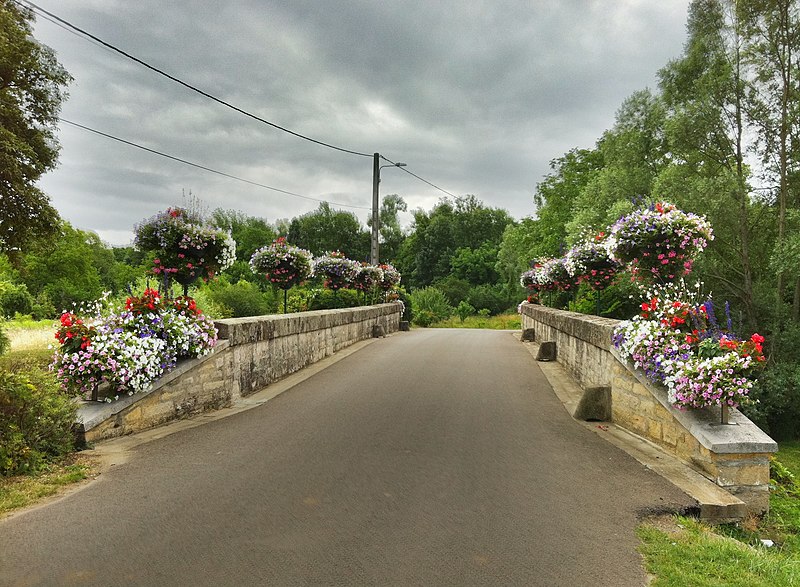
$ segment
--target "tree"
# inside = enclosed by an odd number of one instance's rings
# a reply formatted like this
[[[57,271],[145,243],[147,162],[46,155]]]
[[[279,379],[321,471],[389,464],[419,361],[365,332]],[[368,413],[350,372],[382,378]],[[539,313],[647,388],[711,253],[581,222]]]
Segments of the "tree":
[[[707,214],[714,228],[715,238],[699,268],[713,281],[714,290],[739,301],[749,327],[755,328],[758,319],[755,298],[756,267],[765,263],[754,263],[754,235],[765,232],[754,225],[753,203],[750,197],[749,172],[745,162],[747,80],[743,69],[741,24],[731,0],[695,0],[689,9],[688,38],[683,56],[671,62],[659,72],[660,86],[668,112],[666,130],[672,154],[671,165],[663,170],[658,180],[658,193],[685,209]]]
[[[332,209],[327,202],[322,202],[317,210],[292,219],[288,229],[287,241],[297,246],[310,251],[317,256],[321,255],[327,252],[339,250],[348,257],[355,260],[365,260],[369,257],[370,241],[370,234],[353,213]]]
[[[394,262],[402,243],[406,237],[398,219],[399,212],[403,212],[407,211],[407,205],[403,198],[396,194],[391,194],[384,197],[381,203],[379,212],[380,224],[379,230],[381,239],[379,251],[381,259],[391,263]],[[371,230],[372,224],[371,215],[367,220],[367,225]]]
[[[233,210],[226,210],[219,208],[212,213],[210,220],[211,224],[230,233],[236,244],[236,255],[238,261],[249,263],[254,252],[264,246],[274,241],[278,234],[266,219],[250,216],[242,212]]]
[[[65,87],[72,79],[57,61],[52,50],[36,41],[32,35],[33,12],[9,0],[0,0],[0,112],[0,240],[0,250],[8,252],[13,259],[19,259],[19,251],[35,238],[55,235],[59,227],[57,211],[51,206],[48,198],[35,184],[41,175],[56,165],[59,148],[55,132],[61,105],[66,96]]]

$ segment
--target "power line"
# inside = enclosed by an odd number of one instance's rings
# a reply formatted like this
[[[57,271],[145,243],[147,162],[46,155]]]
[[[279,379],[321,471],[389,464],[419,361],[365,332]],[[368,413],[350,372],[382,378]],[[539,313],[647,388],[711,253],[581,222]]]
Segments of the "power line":
[[[126,52],[67,21],[29,1],[24,1],[48,21],[99,46],[119,54],[165,77],[178,84],[207,98],[255,120],[302,139],[345,153],[372,158],[373,155],[344,148],[311,138],[269,121],[247,111],[198,88]],[[399,167],[401,170],[435,189],[455,198],[457,196],[403,167]],[[396,163],[381,155],[381,158],[393,165]],[[11,0],[17,4],[23,6],[19,0]],[[307,197],[296,194],[290,194],[305,198]],[[353,208],[362,208],[353,206],[346,206]],[[260,186],[272,189],[268,186]],[[130,143],[134,146],[140,146]],[[86,129],[95,132],[91,129]]]
[[[184,87],[246,116],[277,129],[297,137],[325,147],[350,154],[372,158],[371,154],[363,153],[326,143],[301,134],[260,117],[234,105],[192,85],[140,59],[97,37],[33,3],[26,0],[27,4],[36,11],[53,19],[86,37],[119,54]],[[23,6],[19,0],[11,0],[17,4]]]
[[[407,170],[408,169],[404,166],[397,168],[411,175],[419,180],[440,191],[452,197],[457,198],[457,196],[448,191],[447,191],[417,175],[412,172]],[[380,157],[392,165],[397,165],[396,162],[392,161],[388,158],[381,155]]]
[[[334,202],[326,200],[303,195],[263,184],[220,171],[174,156],[141,145],[112,135],[71,121],[60,117],[60,121],[84,130],[119,142],[196,168],[225,177],[246,183],[255,186],[281,193],[287,195],[317,202],[325,202],[337,206],[358,209],[369,210],[372,208],[361,206],[356,206]]]

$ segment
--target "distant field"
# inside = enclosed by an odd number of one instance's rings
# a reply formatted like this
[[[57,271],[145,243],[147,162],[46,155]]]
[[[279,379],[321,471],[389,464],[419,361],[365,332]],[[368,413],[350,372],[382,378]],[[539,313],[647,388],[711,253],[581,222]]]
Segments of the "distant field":
[[[45,350],[50,345],[55,343],[54,335],[56,330],[56,322],[53,320],[46,320],[36,321],[28,319],[14,320],[4,323],[4,329],[10,340],[12,351]]]
[[[429,327],[434,328],[461,328],[484,329],[516,330],[521,328],[521,319],[520,315],[515,313],[484,317],[482,316],[469,316],[462,323],[459,317],[452,317],[446,320],[434,323]]]

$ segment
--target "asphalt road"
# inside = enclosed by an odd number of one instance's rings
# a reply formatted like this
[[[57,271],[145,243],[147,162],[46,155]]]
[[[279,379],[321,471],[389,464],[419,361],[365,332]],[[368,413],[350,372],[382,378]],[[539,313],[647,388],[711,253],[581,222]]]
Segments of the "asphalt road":
[[[684,494],[568,416],[527,350],[508,332],[468,330],[418,330],[375,341],[260,407],[138,446],[129,460],[69,497],[0,522],[0,585],[148,585],[276,585],[412,585],[593,586],[642,586],[645,582],[635,534],[638,514],[648,509],[690,504]]]

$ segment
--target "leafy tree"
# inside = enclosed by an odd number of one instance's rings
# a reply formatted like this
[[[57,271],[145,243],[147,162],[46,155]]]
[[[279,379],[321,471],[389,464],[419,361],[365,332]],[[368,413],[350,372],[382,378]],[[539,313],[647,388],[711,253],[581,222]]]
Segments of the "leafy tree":
[[[419,209],[414,211],[413,233],[403,242],[398,255],[397,263],[406,281],[415,287],[426,286],[450,274],[453,257],[460,248],[479,249],[485,244],[495,247],[500,245],[505,227],[514,222],[505,210],[487,207],[474,196],[463,196],[454,200],[442,199],[429,214]]]
[[[451,260],[452,273],[456,278],[464,280],[473,285],[488,284],[495,284],[499,278],[499,274],[496,269],[499,246],[486,242],[476,249],[463,247],[456,250]]]
[[[379,231],[381,240],[379,250],[381,259],[392,264],[395,261],[401,245],[405,238],[405,234],[402,228],[398,217],[399,213],[407,211],[407,205],[403,198],[396,194],[391,194],[384,197],[381,203],[379,211],[380,225]],[[371,215],[367,220],[367,225],[371,231],[372,223]]]
[[[10,0],[0,0],[0,112],[0,243],[0,249],[10,254],[15,262],[19,259],[18,252],[34,238],[54,235],[58,228],[58,215],[46,196],[35,184],[41,175],[56,165],[59,148],[55,132],[61,104],[66,96],[64,88],[72,79],[57,61],[52,50],[36,41],[32,35],[33,12]]]
[[[238,261],[248,263],[256,250],[272,242],[278,235],[274,227],[270,225],[266,219],[250,216],[242,212],[232,210],[216,209],[212,214],[210,220],[211,224],[230,233],[232,237],[236,242],[236,256]]]
[[[93,301],[101,295],[103,287],[99,272],[94,263],[94,255],[91,243],[96,239],[96,235],[75,229],[66,221],[60,225],[61,232],[54,246],[38,246],[25,255],[22,262],[22,276],[30,292],[35,296],[44,292],[59,310],[67,309],[73,304]]]
[[[318,256],[330,251],[341,251],[348,257],[355,260],[365,260],[369,258],[370,246],[370,234],[359,221],[355,214],[332,209],[328,203],[322,202],[317,210],[292,219],[288,231],[287,241],[309,251]]]

